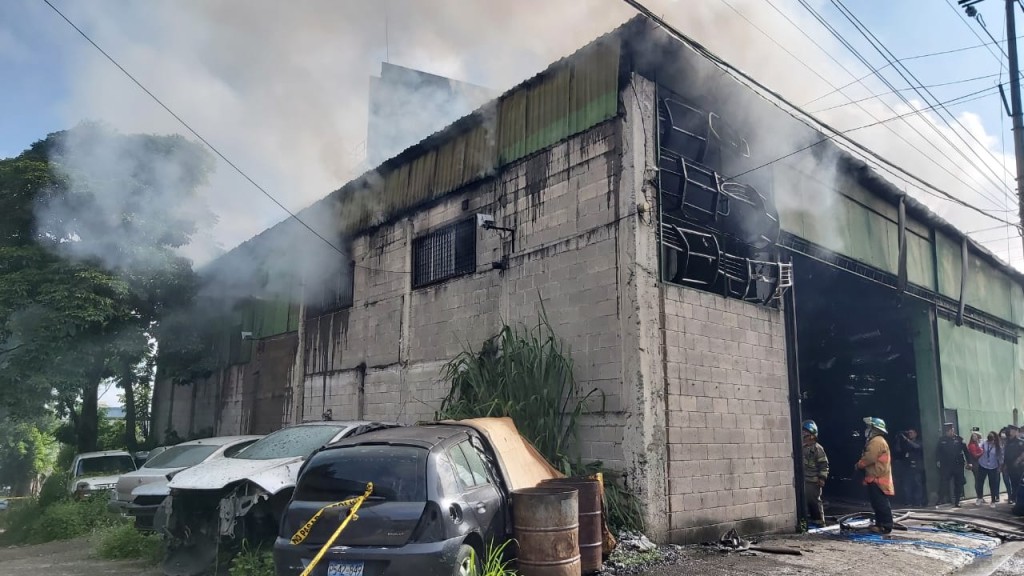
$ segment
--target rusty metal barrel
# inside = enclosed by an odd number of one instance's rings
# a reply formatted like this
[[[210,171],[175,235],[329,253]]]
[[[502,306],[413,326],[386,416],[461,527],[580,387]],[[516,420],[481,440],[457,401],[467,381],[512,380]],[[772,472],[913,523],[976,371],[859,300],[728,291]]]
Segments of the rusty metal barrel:
[[[545,480],[541,483],[541,487],[556,486],[567,486],[577,489],[578,497],[579,546],[580,550],[582,574],[590,574],[598,572],[602,569],[603,533],[602,503],[600,486],[597,480],[585,478],[557,478]]]
[[[512,504],[514,531],[519,550],[517,563],[521,576],[580,576],[582,572],[579,543],[578,492],[573,486],[547,485],[533,488],[520,489],[512,491]]]

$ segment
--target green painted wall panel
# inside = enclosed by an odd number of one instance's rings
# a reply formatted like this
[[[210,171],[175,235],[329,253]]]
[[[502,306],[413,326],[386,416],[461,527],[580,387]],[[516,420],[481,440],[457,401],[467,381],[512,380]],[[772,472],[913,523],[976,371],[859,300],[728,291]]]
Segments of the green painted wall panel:
[[[942,233],[937,233],[936,235],[939,293],[958,301],[960,295],[961,273],[961,247],[959,242]]]
[[[908,281],[919,286],[935,290],[934,262],[931,243],[926,238],[907,232],[907,263]]]
[[[976,425],[986,431],[999,429],[1012,421],[1014,409],[1019,406],[1020,364],[1018,345],[939,318],[938,323],[939,351],[944,408],[957,410],[961,429],[966,430]]]
[[[966,299],[966,304],[1008,320],[1013,318],[1011,307],[1011,280],[1006,276],[987,263],[977,258],[973,253],[969,259],[969,269]]]

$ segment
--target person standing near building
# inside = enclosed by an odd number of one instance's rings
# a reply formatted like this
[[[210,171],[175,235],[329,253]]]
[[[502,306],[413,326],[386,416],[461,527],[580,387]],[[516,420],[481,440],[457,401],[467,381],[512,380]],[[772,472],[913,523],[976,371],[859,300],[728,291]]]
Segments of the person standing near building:
[[[992,507],[999,502],[1000,473],[1004,460],[1003,449],[999,441],[999,437],[994,431],[990,431],[985,441],[981,443],[980,447],[982,451],[977,461],[976,476],[976,491],[979,506],[984,503],[983,495],[984,483],[987,479],[989,487]]]
[[[960,507],[960,501],[963,495],[963,488],[966,482],[964,470],[970,456],[962,438],[957,436],[954,423],[944,423],[944,435],[940,439],[936,451],[940,479],[938,504],[949,502],[955,507]]]
[[[927,500],[924,483],[923,448],[915,429],[909,429],[901,433],[898,441],[899,451],[905,469],[906,483],[899,483],[900,489],[904,495],[904,500],[909,506],[922,507],[927,505]]]
[[[985,478],[981,476],[981,473],[978,464],[978,460],[983,453],[981,446],[981,434],[978,428],[972,428],[970,439],[967,444],[968,454],[969,454],[968,467],[974,471],[974,478],[977,495],[976,505],[981,505],[984,501],[983,494]]]
[[[1024,440],[1019,437],[1019,428],[1015,425],[1010,425],[1008,428],[1009,437],[1004,448],[1004,465],[1007,476],[1007,486],[1008,492],[1011,502],[1016,502],[1021,496],[1018,491],[1021,480],[1024,464]]]
[[[829,472],[829,463],[823,447],[817,442],[818,428],[814,420],[807,420],[802,423],[803,461],[804,479],[805,485],[804,489],[807,512],[809,520],[817,523],[821,526],[825,526],[825,519],[822,498],[822,490],[827,480]]]
[[[886,534],[891,533],[894,523],[889,499],[895,494],[891,465],[891,455],[888,443],[884,437],[887,432],[884,420],[876,417],[868,417],[863,419],[867,427],[864,434],[867,439],[862,457],[856,464],[856,469],[865,471],[864,481],[874,514],[875,522],[871,529],[872,532]]]

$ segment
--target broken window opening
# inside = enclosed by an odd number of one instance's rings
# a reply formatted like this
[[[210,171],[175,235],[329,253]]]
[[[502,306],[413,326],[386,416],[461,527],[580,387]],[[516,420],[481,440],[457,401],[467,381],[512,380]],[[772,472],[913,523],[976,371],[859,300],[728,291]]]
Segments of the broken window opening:
[[[771,169],[754,167],[749,143],[738,130],[716,113],[703,111],[665,90],[667,95],[659,100],[659,202],[660,206],[663,280],[763,305],[777,306],[783,290],[792,284],[792,274],[787,266],[779,262],[776,244],[780,233],[780,221],[774,203]],[[742,175],[736,179],[728,179],[722,173]]]

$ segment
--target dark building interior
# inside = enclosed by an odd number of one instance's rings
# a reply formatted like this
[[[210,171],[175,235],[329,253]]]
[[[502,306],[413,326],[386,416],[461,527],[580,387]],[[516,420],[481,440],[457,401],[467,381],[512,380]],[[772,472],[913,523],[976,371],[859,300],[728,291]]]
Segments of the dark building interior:
[[[799,370],[803,419],[815,419],[820,431],[819,440],[830,458],[831,478],[825,489],[825,499],[863,500],[862,475],[854,469],[864,444],[864,416],[878,416],[886,421],[891,441],[903,430],[920,428],[915,355],[909,316],[919,304],[889,288],[840,269],[800,255],[794,255],[795,292]]]

